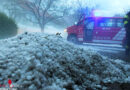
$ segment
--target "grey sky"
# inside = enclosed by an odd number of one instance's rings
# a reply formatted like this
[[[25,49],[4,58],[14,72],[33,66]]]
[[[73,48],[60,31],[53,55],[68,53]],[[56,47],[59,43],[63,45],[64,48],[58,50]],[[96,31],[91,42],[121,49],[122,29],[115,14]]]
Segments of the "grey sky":
[[[111,14],[125,13],[129,8],[130,10],[130,0],[95,0],[95,2],[99,5],[100,9],[105,10],[103,11],[107,11]]]
[[[83,5],[94,6],[94,5],[98,5],[99,8],[98,9],[102,11],[103,13],[104,11],[103,15],[111,16],[115,14],[122,14],[127,12],[130,8],[130,0],[78,0],[84,2],[83,3]],[[75,7],[75,6],[77,2],[76,3],[77,0],[68,0],[68,3],[74,7]]]

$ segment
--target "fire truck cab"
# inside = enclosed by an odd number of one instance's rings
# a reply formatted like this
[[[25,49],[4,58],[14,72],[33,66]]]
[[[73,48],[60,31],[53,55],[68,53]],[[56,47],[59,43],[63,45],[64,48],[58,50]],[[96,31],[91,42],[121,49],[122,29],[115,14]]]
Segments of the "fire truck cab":
[[[125,39],[125,32],[126,34],[123,23],[123,18],[119,17],[88,17],[81,20],[76,24],[72,26],[67,28],[67,34],[68,32],[67,40],[72,42],[75,43],[94,43],[111,44],[123,44],[123,43]]]

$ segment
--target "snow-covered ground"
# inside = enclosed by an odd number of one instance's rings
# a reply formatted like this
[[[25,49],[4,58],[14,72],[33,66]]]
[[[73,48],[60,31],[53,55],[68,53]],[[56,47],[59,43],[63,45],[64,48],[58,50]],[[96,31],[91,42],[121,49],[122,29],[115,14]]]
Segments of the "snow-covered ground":
[[[115,89],[119,90],[124,88],[126,89],[130,88],[130,65],[125,62],[121,60],[113,60],[104,56],[101,55],[96,51],[89,48],[85,48],[85,49],[79,47],[73,44],[68,42],[60,36],[58,35],[54,35],[39,33],[25,33],[9,39],[8,39],[0,41],[0,46],[1,44],[0,51],[0,84],[3,85],[7,85],[8,78],[9,79],[11,79],[15,88],[15,84],[19,85],[18,90],[21,88],[21,90],[76,90],[97,89],[101,89],[105,90],[107,89],[112,90],[110,89]]]
[[[125,51],[124,48],[123,49],[121,45],[106,44],[100,44],[88,43],[84,43],[84,45],[80,46],[82,45],[78,46],[81,47],[85,49],[86,48],[91,48],[93,50],[100,51],[98,52],[103,51],[109,53],[113,53],[118,54],[118,52],[121,52],[119,51],[124,52]],[[67,38],[67,34],[68,33],[64,32],[64,28],[54,27],[56,26],[51,25],[47,25],[45,29],[44,33],[49,34],[56,34],[57,32],[61,33],[61,36],[66,39]],[[25,25],[19,24],[20,29],[19,30],[19,34],[26,32],[41,32],[40,28],[36,27],[34,27],[30,26],[30,27]]]
[[[65,32],[64,31],[65,28],[57,27],[53,25],[46,25],[44,32],[44,33],[48,34],[52,34],[61,33],[61,35],[64,39],[65,38],[67,37],[67,33]],[[30,25],[26,26],[28,25],[19,24],[18,26],[19,26],[18,34],[20,34],[26,32],[41,32],[40,28],[35,26],[28,26]]]

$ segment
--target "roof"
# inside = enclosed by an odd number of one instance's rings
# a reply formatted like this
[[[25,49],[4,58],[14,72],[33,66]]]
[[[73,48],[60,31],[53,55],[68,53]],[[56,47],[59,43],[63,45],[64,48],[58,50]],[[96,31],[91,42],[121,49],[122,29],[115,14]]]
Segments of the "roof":
[[[119,19],[117,18],[123,19],[123,17],[85,17],[88,18],[108,18]]]

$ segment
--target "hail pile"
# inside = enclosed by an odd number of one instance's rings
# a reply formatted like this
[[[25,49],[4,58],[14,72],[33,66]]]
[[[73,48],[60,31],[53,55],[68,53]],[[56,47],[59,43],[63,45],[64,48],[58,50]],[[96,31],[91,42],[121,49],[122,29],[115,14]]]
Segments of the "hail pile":
[[[9,39],[3,40],[0,41],[0,84],[3,85],[7,85],[8,79],[11,79],[14,86],[15,87],[22,90],[75,90],[96,89],[111,89],[115,88],[119,90],[120,89],[129,88],[130,82],[130,65],[129,65],[124,62],[120,60],[112,60],[108,58],[106,58],[91,50],[90,49],[86,50],[79,48],[72,44],[67,42],[58,35],[48,35],[40,33],[25,33]]]

